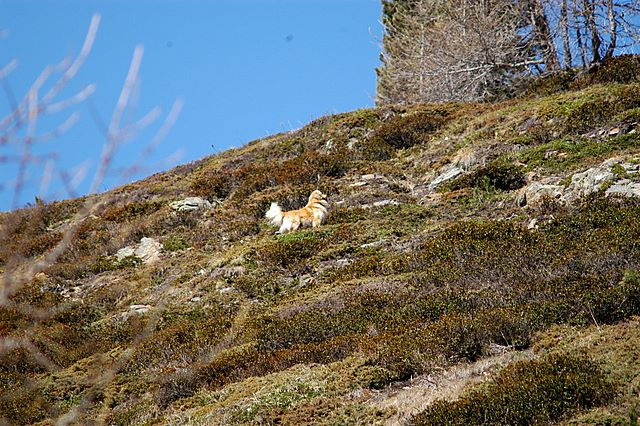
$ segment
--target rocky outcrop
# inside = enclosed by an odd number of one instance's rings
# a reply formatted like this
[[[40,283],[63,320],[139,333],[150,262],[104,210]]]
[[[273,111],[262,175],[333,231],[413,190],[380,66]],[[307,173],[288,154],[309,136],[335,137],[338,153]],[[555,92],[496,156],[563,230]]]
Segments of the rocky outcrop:
[[[611,171],[611,165],[606,162],[601,165],[602,166],[591,168],[583,172],[574,174],[570,183],[562,195],[562,199],[566,204],[570,204],[580,198],[583,198],[601,189],[603,184],[613,181],[617,179],[616,175]]]
[[[143,263],[148,264],[157,261],[162,250],[162,246],[156,239],[144,237],[136,247],[129,246],[119,249],[115,256],[117,260],[120,261],[129,256],[135,256],[141,259]]]
[[[640,183],[629,178],[637,178],[640,174],[640,165],[627,162],[617,158],[605,160],[600,166],[590,168],[582,172],[574,174],[571,178],[571,182],[566,187],[560,184],[560,177],[554,177],[532,182],[519,191],[516,202],[520,206],[537,207],[546,200],[554,200],[566,205],[570,205],[581,199],[605,188],[605,196],[615,196],[640,197]],[[605,185],[611,185],[607,189]]]
[[[605,193],[606,196],[617,196],[636,197],[640,197],[640,182],[634,182],[628,179],[623,179],[618,181],[613,185],[606,190]]]
[[[218,206],[221,203],[217,200],[214,200],[214,203],[200,197],[187,197],[187,198],[170,203],[170,207],[179,212],[199,210],[200,209],[210,209]]]
[[[558,200],[563,196],[564,186],[557,184],[558,179],[553,179],[537,182],[533,182],[520,190],[517,197],[517,204],[521,206],[539,207],[545,200]]]
[[[444,183],[452,180],[464,173],[465,169],[461,167],[452,164],[447,166],[443,167],[441,173],[434,179],[429,183],[428,188],[429,190],[433,190]]]

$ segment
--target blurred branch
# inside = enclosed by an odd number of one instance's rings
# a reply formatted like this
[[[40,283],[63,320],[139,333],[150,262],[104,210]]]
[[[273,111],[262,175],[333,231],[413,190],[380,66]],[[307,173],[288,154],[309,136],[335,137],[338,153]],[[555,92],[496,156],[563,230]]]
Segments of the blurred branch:
[[[30,166],[39,165],[43,169],[37,183],[41,194],[46,193],[54,178],[59,178],[69,196],[78,196],[78,188],[89,170],[89,163],[85,162],[74,170],[56,170],[57,153],[41,154],[33,151],[34,145],[58,139],[78,122],[81,113],[71,110],[79,105],[86,105],[96,125],[105,138],[97,169],[90,183],[90,194],[98,193],[108,175],[114,171],[113,163],[118,150],[122,145],[132,140],[162,116],[162,110],[156,106],[136,120],[139,89],[139,76],[144,50],[140,45],[134,49],[128,71],[108,125],[103,120],[91,101],[91,96],[96,90],[95,84],[88,84],[70,96],[64,97],[65,89],[86,61],[94,44],[100,21],[100,15],[95,14],[92,19],[80,51],[74,60],[67,58],[57,64],[46,66],[33,82],[22,99],[18,101],[6,78],[18,67],[18,60],[14,59],[0,69],[0,77],[11,111],[0,120],[0,147],[16,148],[20,151],[15,154],[0,154],[0,163],[14,163],[18,166],[13,187],[13,208],[17,207],[22,193],[30,180]],[[0,355],[23,349],[34,362],[50,372],[60,368],[53,360],[65,348],[46,336],[39,335],[37,340],[28,332],[72,306],[67,301],[43,308],[24,301],[16,302],[14,296],[41,273],[56,263],[72,244],[85,219],[111,201],[108,197],[89,196],[61,232],[61,239],[54,247],[39,257],[21,258],[17,255],[5,262],[0,270],[0,308],[11,309],[30,319],[29,328],[20,330],[25,335],[11,335],[0,337]],[[58,419],[57,424],[68,424],[78,422],[79,416],[93,405],[98,391],[104,390],[131,357],[131,351],[126,351],[114,362],[107,361],[92,380],[92,385],[79,404]],[[146,147],[141,152],[134,163],[118,171],[126,178],[139,171],[176,122],[183,106],[183,100],[177,99]],[[142,332],[135,336],[131,348],[135,348],[151,335],[161,318],[162,308],[160,305]],[[68,112],[61,123],[46,131],[39,129],[43,117]],[[46,355],[38,347],[43,341],[48,349]],[[170,281],[160,287],[157,292],[170,287]],[[8,232],[6,225],[1,224],[0,232]],[[54,82],[50,81],[57,73],[62,73]],[[43,90],[50,82],[51,86],[48,91]]]

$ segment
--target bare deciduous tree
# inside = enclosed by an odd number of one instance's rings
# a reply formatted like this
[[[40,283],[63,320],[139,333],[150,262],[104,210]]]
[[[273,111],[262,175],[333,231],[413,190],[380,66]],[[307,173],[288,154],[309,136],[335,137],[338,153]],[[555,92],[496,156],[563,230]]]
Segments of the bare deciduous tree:
[[[543,62],[531,51],[533,38],[518,31],[525,25],[527,16],[521,4],[508,0],[483,1],[465,0],[458,2],[443,0],[424,0],[396,6],[392,17],[385,20],[387,31],[384,42],[383,65],[379,70],[378,104],[401,102],[405,103],[459,100],[472,101],[492,96],[515,73],[533,64]]]
[[[623,49],[636,45],[639,32],[636,22],[640,11],[640,0],[461,0],[391,0],[383,1],[384,11],[383,21],[386,31],[383,41],[382,65],[378,70],[377,104],[484,100],[498,97],[507,92],[514,78],[529,74],[546,74],[559,72],[563,67],[586,66],[610,57]],[[575,65],[575,57],[582,61]]]

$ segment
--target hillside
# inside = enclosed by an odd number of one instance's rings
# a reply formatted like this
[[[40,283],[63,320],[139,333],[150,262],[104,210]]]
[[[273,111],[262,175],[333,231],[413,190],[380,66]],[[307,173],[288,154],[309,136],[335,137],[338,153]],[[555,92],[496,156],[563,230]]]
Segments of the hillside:
[[[323,117],[298,130],[268,137],[102,194],[32,207],[0,215],[0,424],[206,425],[217,424],[636,424],[640,392],[640,67],[626,57],[587,74],[537,82],[522,97],[498,103],[391,106]],[[328,195],[331,215],[323,226],[279,236],[263,215],[273,200],[286,209],[300,208],[316,187]]]

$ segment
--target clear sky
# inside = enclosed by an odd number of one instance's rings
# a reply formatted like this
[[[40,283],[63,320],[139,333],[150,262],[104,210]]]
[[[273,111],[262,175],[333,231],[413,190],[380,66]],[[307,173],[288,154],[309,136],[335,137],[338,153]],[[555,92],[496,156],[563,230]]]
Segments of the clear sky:
[[[379,0],[0,0],[0,69],[15,58],[18,66],[2,81],[0,96],[0,120],[11,112],[13,96],[20,103],[43,68],[79,53],[94,12],[101,16],[95,43],[85,63],[56,99],[63,101],[91,83],[96,86],[88,101],[39,118],[35,124],[33,154],[43,159],[26,162],[24,185],[17,199],[14,190],[24,149],[25,129],[0,142],[0,211],[23,206],[38,195],[46,200],[63,198],[84,193],[90,189],[105,140],[104,128],[110,122],[136,46],[142,45],[144,49],[139,75],[140,83],[132,93],[133,107],[124,114],[123,123],[136,121],[158,105],[163,115],[115,153],[115,169],[138,164],[137,158],[143,152],[142,170],[129,181],[233,147],[267,135],[298,128],[319,116],[373,106],[375,94],[375,68],[379,63],[381,33]],[[177,99],[185,103],[173,127],[152,154],[143,153]],[[42,138],[76,112],[78,122],[62,135],[47,141]],[[121,173],[114,169],[98,189],[102,191],[122,183]],[[40,99],[52,85],[48,82],[39,93]],[[75,190],[64,190],[64,179],[71,188],[81,181]],[[0,128],[0,138],[7,130]]]

